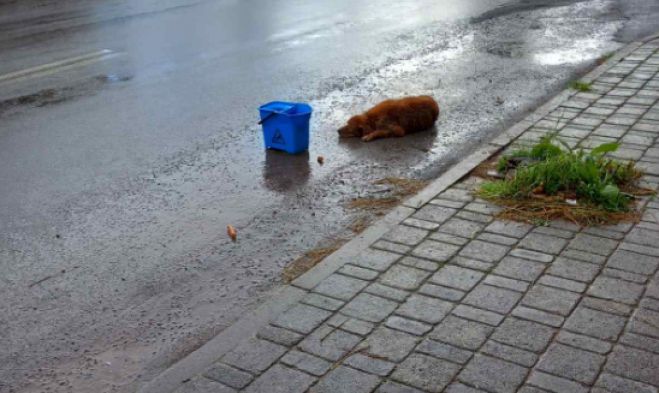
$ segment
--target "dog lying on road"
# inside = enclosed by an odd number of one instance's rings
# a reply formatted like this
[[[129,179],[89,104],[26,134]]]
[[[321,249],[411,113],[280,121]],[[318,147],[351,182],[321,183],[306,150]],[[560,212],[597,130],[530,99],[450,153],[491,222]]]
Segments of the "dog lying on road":
[[[436,101],[430,96],[418,96],[384,101],[362,114],[354,116],[348,120],[347,124],[338,130],[340,137],[360,137],[366,142],[379,138],[396,137],[402,137],[410,133],[426,130],[432,127],[439,115],[439,107]]]

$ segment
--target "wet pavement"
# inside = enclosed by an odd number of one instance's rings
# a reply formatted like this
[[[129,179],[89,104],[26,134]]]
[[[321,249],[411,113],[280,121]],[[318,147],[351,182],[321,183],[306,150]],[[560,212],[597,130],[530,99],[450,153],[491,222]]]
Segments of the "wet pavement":
[[[356,196],[381,195],[372,181],[387,176],[431,178],[497,132],[623,43],[657,30],[659,4],[655,1],[512,2],[496,1],[412,1],[398,2],[336,1],[328,4],[286,0],[248,4],[233,1],[99,2],[23,2],[0,0],[0,233],[0,391],[129,391],[201,344],[259,303],[278,282],[281,268],[305,250],[344,235],[355,214],[344,210],[343,204]],[[435,131],[399,139],[363,144],[358,141],[338,141],[335,130],[349,116],[385,98],[406,94],[433,94],[443,111]],[[308,101],[314,108],[310,153],[295,157],[262,150],[256,107],[273,99]],[[107,53],[69,65],[55,62],[107,49]],[[231,243],[224,233],[229,222],[238,228],[239,242]],[[4,75],[31,68],[31,74],[3,80]],[[315,163],[317,154],[326,157],[323,167]]]

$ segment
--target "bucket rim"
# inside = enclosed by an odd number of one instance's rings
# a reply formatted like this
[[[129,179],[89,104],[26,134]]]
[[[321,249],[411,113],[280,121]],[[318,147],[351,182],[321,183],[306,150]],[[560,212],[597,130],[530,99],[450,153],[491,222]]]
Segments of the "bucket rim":
[[[274,112],[274,111],[266,107],[274,104],[291,105],[295,107],[300,107],[304,109],[300,114],[300,112],[292,114],[286,113],[281,113],[289,117],[309,115],[313,112],[313,108],[309,104],[305,103],[290,102],[282,101],[272,101],[267,103],[260,106],[259,110]]]

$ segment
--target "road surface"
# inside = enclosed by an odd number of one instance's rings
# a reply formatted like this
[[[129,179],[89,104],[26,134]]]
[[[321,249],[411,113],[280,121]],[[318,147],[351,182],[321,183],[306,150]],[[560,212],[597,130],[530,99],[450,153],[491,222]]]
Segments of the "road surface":
[[[170,0],[164,1],[0,0],[0,347],[0,392],[131,392],[257,305],[280,280],[281,268],[304,251],[351,233],[347,228],[356,215],[343,207],[354,197],[380,194],[374,180],[387,176],[431,178],[590,67],[604,55],[659,28],[659,4],[656,0],[524,1],[488,0],[343,0],[320,2],[297,0]],[[432,94],[443,110],[435,131],[368,144],[337,140],[336,130],[346,118],[384,99],[409,94]],[[295,157],[263,151],[256,107],[271,100],[305,101],[314,107],[310,153]],[[227,223],[238,227],[239,241],[233,244],[224,233]],[[317,154],[326,157],[323,167],[315,163]]]

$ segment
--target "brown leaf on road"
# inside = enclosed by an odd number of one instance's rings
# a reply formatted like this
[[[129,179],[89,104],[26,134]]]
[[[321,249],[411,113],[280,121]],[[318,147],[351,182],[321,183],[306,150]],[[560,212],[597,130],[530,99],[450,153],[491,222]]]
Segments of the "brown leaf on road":
[[[235,242],[237,238],[237,232],[235,228],[231,225],[227,225],[227,233],[231,240]]]

